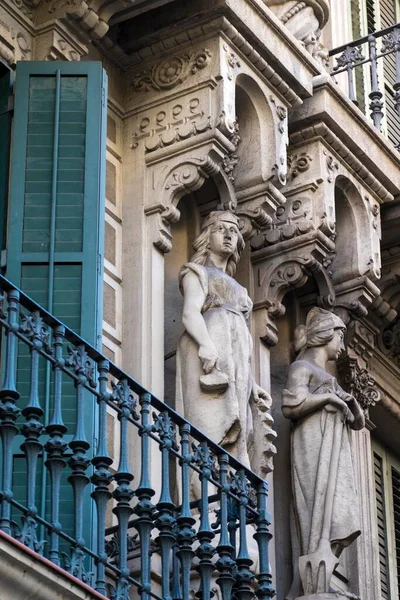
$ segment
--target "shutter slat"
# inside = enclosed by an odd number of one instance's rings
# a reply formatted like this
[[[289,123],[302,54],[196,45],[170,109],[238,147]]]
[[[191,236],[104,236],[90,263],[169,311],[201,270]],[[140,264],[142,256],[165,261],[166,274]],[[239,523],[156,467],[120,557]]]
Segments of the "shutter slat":
[[[380,576],[381,598],[383,600],[389,600],[389,587],[388,582],[389,578],[388,565],[387,535],[386,528],[386,522],[384,498],[384,493],[383,462],[381,457],[376,453],[374,453],[374,469],[375,489],[378,533],[379,547],[379,566]]]
[[[7,277],[40,304],[95,347],[99,345],[102,322],[102,274],[98,264],[103,255],[104,236],[102,223],[104,219],[105,121],[105,76],[100,63],[24,62],[17,65],[17,84],[16,89],[7,257]],[[62,396],[62,417],[70,435],[74,435],[76,426],[76,395],[73,381],[63,375]],[[29,350],[20,343],[18,350],[17,385],[21,395],[21,407],[26,403],[29,392]],[[63,502],[60,518],[63,530],[72,534],[71,525],[73,500],[71,486],[63,474],[61,494]],[[93,426],[96,407],[91,396],[85,403],[85,435],[94,447],[94,433]],[[46,366],[43,360],[39,372],[40,397],[47,414],[51,415],[53,398],[46,396]],[[89,502],[85,506],[85,538],[89,543],[92,529],[92,509]],[[24,457],[14,476],[18,489],[18,480],[26,475]],[[59,124],[56,120],[56,81],[59,86]],[[46,506],[38,506],[40,513],[48,518],[49,504],[46,500]],[[58,124],[58,160],[54,165],[56,132]],[[22,442],[16,435],[15,449]],[[44,471],[43,476],[47,478],[46,491],[49,496],[48,478]],[[55,229],[51,235],[51,222],[55,222]],[[52,254],[49,247],[53,238],[54,246]],[[50,286],[54,291],[49,299]],[[43,478],[38,473],[37,482]],[[25,489],[24,481],[19,487]]]

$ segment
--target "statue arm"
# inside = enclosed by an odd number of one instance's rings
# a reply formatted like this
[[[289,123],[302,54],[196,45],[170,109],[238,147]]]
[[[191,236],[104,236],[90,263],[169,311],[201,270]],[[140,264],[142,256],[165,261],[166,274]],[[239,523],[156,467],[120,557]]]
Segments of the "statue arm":
[[[346,392],[337,384],[337,395],[345,402],[346,402],[355,420],[349,422],[350,427],[355,430],[362,430],[365,426],[365,416],[359,404],[354,397]]]
[[[210,373],[217,365],[218,361],[218,357],[216,349],[207,329],[207,327],[201,311],[205,301],[206,295],[202,287],[198,277],[193,271],[188,271],[184,277],[181,284],[184,298],[182,321],[186,331],[199,346],[199,357],[202,362],[203,368],[206,373]]]
[[[283,393],[283,405],[282,410],[285,417],[295,421],[323,408],[327,405],[331,405],[344,412],[344,418],[348,417],[349,410],[346,403],[333,392],[310,393],[310,387],[311,371],[305,363],[295,362],[290,366],[288,377],[287,388]]]

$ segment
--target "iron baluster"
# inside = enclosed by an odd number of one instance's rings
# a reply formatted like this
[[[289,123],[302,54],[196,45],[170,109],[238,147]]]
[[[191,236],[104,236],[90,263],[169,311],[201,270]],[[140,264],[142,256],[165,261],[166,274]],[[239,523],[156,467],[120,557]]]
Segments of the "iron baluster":
[[[393,94],[396,110],[400,116],[400,28],[394,28],[384,39],[382,45],[382,51],[386,53],[395,53],[396,73],[396,80],[393,86],[394,94]]]
[[[232,596],[232,590],[235,580],[234,574],[235,566],[235,561],[233,560],[234,548],[230,542],[228,526],[228,494],[230,487],[227,477],[229,462],[227,454],[220,454],[218,458],[220,469],[220,482],[221,486],[220,493],[220,505],[219,514],[220,534],[219,543],[217,547],[217,551],[219,558],[216,564],[219,574],[216,581],[221,590],[222,600],[230,600]]]
[[[141,427],[139,434],[141,437],[141,477],[139,485],[136,491],[138,502],[134,510],[138,517],[134,525],[138,531],[140,540],[141,564],[141,587],[140,592],[142,600],[150,600],[150,596],[148,592],[151,591],[150,537],[153,526],[153,515],[155,508],[151,501],[155,493],[151,486],[149,471],[150,450],[149,445],[149,435],[153,429],[149,422],[151,399],[150,394],[145,393],[140,396],[141,412]]]
[[[167,412],[164,412],[153,416],[154,421],[153,430],[160,436],[160,445],[162,456],[162,483],[160,497],[159,501],[156,506],[158,510],[158,516],[155,522],[156,527],[159,529],[159,534],[156,540],[161,552],[162,575],[162,596],[164,600],[171,600],[170,587],[170,574],[171,552],[175,542],[175,533],[174,528],[176,521],[174,514],[175,506],[171,499],[170,488],[170,471],[169,467],[170,453],[171,448],[176,448],[175,432],[175,428],[170,417]]]
[[[354,63],[364,60],[364,56],[362,54],[361,49],[357,47],[347,46],[339,57],[336,59],[337,63],[333,70],[337,71],[344,68],[347,72],[348,84],[349,96],[350,100],[356,104],[358,104],[356,95],[354,79]]]
[[[109,361],[103,360],[98,363],[99,396],[97,399],[99,410],[99,418],[98,443],[95,455],[92,460],[94,471],[90,481],[96,486],[90,496],[95,500],[97,512],[97,552],[99,559],[96,563],[96,579],[95,588],[99,593],[106,594],[105,568],[107,557],[105,550],[105,531],[107,503],[111,497],[111,493],[109,487],[113,478],[109,468],[112,463],[112,458],[108,455],[107,446],[107,401],[109,397],[107,390],[107,385],[109,369]]]
[[[56,361],[53,366],[54,388],[54,400],[52,416],[49,424],[46,428],[46,433],[50,436],[44,447],[47,453],[47,459],[45,463],[50,475],[51,499],[51,517],[52,529],[50,537],[49,559],[57,565],[61,564],[59,549],[59,537],[57,532],[62,528],[59,519],[60,487],[62,472],[66,465],[64,455],[67,445],[63,439],[64,434],[67,433],[67,428],[63,422],[61,406],[62,404],[62,367],[64,366],[63,349],[65,330],[64,326],[57,326],[54,331],[54,339],[53,344],[54,350],[54,354]]]
[[[232,478],[231,489],[239,498],[239,550],[236,560],[237,570],[236,581],[234,591],[237,600],[251,600],[254,595],[252,587],[254,576],[250,569],[253,562],[249,555],[247,543],[247,507],[249,503],[249,496],[251,491],[251,487],[243,470],[239,470]]]
[[[27,471],[26,488],[27,507],[29,512],[23,520],[23,527],[19,540],[35,551],[41,552],[44,544],[38,542],[36,533],[37,525],[35,518],[38,512],[35,499],[37,468],[38,459],[43,447],[39,440],[44,428],[40,419],[45,415],[39,400],[39,352],[43,348],[50,354],[49,339],[49,332],[45,326],[39,313],[36,311],[31,314],[23,316],[21,321],[20,330],[30,343],[30,380],[28,404],[22,411],[25,421],[20,429],[26,440],[21,445],[21,450],[25,453]]]
[[[129,518],[133,512],[131,505],[131,501],[134,495],[134,492],[130,485],[134,477],[130,470],[128,458],[128,420],[131,414],[135,414],[136,402],[130,389],[127,380],[122,380],[117,385],[113,385],[113,399],[117,401],[120,411],[118,418],[120,422],[120,454],[118,470],[114,477],[117,484],[113,496],[117,502],[117,504],[113,511],[118,520],[118,533],[119,543],[118,564],[121,574],[118,578],[115,596],[116,600],[129,600],[129,590],[130,586],[128,579],[130,572],[127,564],[128,556],[128,526]]]
[[[0,392],[0,434],[2,442],[2,475],[0,495],[1,503],[0,528],[7,534],[12,535],[11,522],[11,506],[8,500],[12,498],[12,477],[13,461],[12,446],[14,437],[18,432],[18,428],[15,423],[20,413],[19,408],[15,405],[20,396],[16,388],[16,362],[17,340],[16,334],[19,330],[18,317],[18,309],[20,296],[18,290],[11,290],[8,294],[7,323],[5,346],[5,361],[3,386]]]
[[[84,345],[72,348],[68,346],[69,357],[66,362],[67,366],[72,368],[77,377],[75,383],[77,403],[76,418],[77,425],[74,437],[69,444],[73,456],[67,461],[73,472],[67,479],[72,484],[74,499],[74,536],[77,543],[72,549],[71,564],[71,573],[86,582],[90,576],[86,571],[84,564],[84,554],[81,547],[86,543],[83,537],[83,513],[84,491],[89,482],[89,478],[86,471],[91,461],[86,453],[90,449],[90,445],[85,436],[84,417],[84,385],[89,383],[92,387],[96,386],[93,379],[93,368],[88,358]]]
[[[256,521],[256,532],[253,536],[257,542],[259,551],[259,562],[257,579],[259,584],[256,593],[258,599],[262,600],[274,597],[275,592],[272,586],[272,576],[269,561],[269,542],[272,536],[269,530],[270,521],[270,517],[267,511],[267,505],[268,487],[266,481],[259,484],[257,491],[257,501],[258,517]]]
[[[191,565],[194,554],[192,547],[193,542],[196,534],[193,526],[196,522],[191,513],[190,504],[190,465],[192,461],[192,455],[190,452],[190,445],[189,438],[191,429],[189,424],[185,424],[180,427],[181,447],[181,453],[182,459],[180,460],[181,472],[181,483],[182,491],[181,510],[177,518],[177,525],[178,533],[177,537],[178,547],[176,554],[181,564],[182,580],[182,596],[183,600],[189,600],[191,595],[190,588],[190,573]]]
[[[214,459],[211,453],[207,442],[202,442],[195,448],[194,455],[194,460],[200,468],[201,495],[200,500],[200,523],[197,535],[199,542],[196,554],[200,561],[197,568],[200,574],[200,589],[198,596],[203,600],[210,600],[211,596],[211,579],[214,568],[212,560],[216,549],[211,544],[216,534],[211,529],[209,518],[209,509],[208,488],[210,479],[214,469]]]
[[[381,130],[381,123],[383,116],[383,103],[382,99],[383,95],[379,87],[377,57],[377,48],[375,36],[371,35],[368,38],[369,50],[369,54],[371,65],[371,91],[369,95],[370,103],[371,117],[375,127],[379,130]]]
[[[172,575],[172,593],[171,591],[172,600],[182,600],[182,592],[180,582],[181,571],[180,566],[180,562],[177,555],[177,550],[178,546],[176,544],[173,549]],[[177,532],[177,528],[175,525],[175,529]]]

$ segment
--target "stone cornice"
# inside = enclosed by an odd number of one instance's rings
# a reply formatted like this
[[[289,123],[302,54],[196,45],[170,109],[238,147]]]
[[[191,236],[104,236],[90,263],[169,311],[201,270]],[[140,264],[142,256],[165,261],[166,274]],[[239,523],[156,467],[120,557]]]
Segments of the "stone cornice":
[[[216,27],[230,36],[225,30],[228,23],[232,23],[235,29],[289,85],[299,96],[308,97],[312,92],[312,78],[321,73],[322,67],[305,49],[261,0],[193,0],[189,3],[172,3],[170,7],[161,7],[159,16],[160,20],[166,17],[166,24],[156,38],[154,27],[150,30],[143,25],[142,35],[121,43],[126,54],[134,57],[136,52],[137,62],[142,61],[145,56],[156,55],[181,43],[206,35]],[[124,24],[127,34],[129,25]]]
[[[128,69],[128,61],[131,69],[138,65],[142,66],[145,58],[152,57],[159,59],[167,55],[171,56],[171,50],[181,53],[187,47],[191,46],[196,42],[204,41],[221,34],[226,41],[230,43],[240,59],[248,61],[252,66],[256,67],[261,77],[268,81],[288,106],[299,106],[302,102],[301,98],[294,91],[260,54],[224,16],[199,26],[192,30],[188,30],[165,39],[161,42],[144,47],[129,55],[123,55],[123,67]],[[122,56],[114,56],[114,60],[119,64]],[[100,44],[104,48],[105,40]],[[118,54],[121,48],[117,47]]]
[[[289,135],[290,144],[294,147],[297,145],[301,146],[305,142],[319,139],[323,141],[329,149],[352,172],[362,183],[368,187],[372,195],[374,195],[380,203],[393,201],[393,196],[358,158],[349,149],[346,145],[330,128],[325,122],[319,122],[296,131]]]
[[[289,117],[289,131],[293,134],[305,127],[309,127],[320,122],[325,123],[332,133],[338,137],[342,143],[380,183],[394,198],[400,194],[400,155],[385,137],[372,125],[367,118],[349,99],[329,75],[325,75],[314,79],[314,96],[305,101],[304,106],[291,110]]]

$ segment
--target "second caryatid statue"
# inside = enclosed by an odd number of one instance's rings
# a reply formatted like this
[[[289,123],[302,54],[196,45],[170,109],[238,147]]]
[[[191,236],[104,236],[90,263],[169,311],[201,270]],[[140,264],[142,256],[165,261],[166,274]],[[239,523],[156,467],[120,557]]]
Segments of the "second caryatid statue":
[[[239,227],[238,217],[228,211],[217,211],[209,213],[204,222],[200,234],[193,243],[194,253],[190,261],[182,267],[179,276],[180,289],[184,298],[183,315],[182,319],[185,330],[178,344],[176,380],[176,409],[211,439],[222,446],[246,466],[259,471],[258,465],[251,464],[251,448],[255,441],[255,428],[272,424],[267,411],[270,406],[270,396],[255,383],[252,372],[252,340],[248,325],[253,304],[246,290],[233,277],[244,243]]]
[[[308,314],[305,326],[298,327],[295,331],[295,348],[298,352],[297,358],[289,368],[287,387],[283,393],[283,415],[292,420],[291,445],[291,467],[293,516],[292,521],[293,583],[286,600],[301,599],[327,600],[341,598],[357,598],[350,593],[334,591],[332,587],[332,576],[343,550],[360,535],[359,502],[357,496],[351,444],[351,430],[361,430],[365,423],[363,412],[356,400],[339,386],[335,378],[326,371],[327,361],[336,361],[344,348],[343,341],[345,326],[342,320],[334,314],[320,308],[314,308]]]

